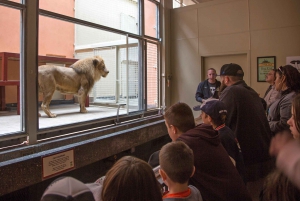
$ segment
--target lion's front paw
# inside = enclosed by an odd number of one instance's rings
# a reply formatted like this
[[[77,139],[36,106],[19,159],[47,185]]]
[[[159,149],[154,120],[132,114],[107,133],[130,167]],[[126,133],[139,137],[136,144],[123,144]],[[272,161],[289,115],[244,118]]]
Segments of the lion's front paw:
[[[87,112],[86,108],[83,108],[79,110],[81,111],[79,112],[83,113],[87,113]]]
[[[58,116],[57,115],[53,113],[51,113],[48,115],[50,118],[54,118]]]

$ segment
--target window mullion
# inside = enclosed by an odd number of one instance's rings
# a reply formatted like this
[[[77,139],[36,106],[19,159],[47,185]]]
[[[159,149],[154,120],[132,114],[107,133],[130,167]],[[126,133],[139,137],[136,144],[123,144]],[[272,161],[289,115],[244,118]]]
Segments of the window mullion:
[[[38,103],[37,92],[38,86],[37,82],[38,50],[38,17],[39,0],[26,0],[26,8],[22,15],[24,22],[22,28],[22,34],[21,57],[21,86],[22,108],[21,112],[23,125],[25,132],[29,138],[28,140],[29,144],[33,144],[37,143],[38,119]]]

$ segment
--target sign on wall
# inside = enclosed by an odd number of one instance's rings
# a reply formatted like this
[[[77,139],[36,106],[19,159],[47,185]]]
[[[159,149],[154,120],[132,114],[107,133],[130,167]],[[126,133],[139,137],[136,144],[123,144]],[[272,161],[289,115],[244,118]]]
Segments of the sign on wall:
[[[70,150],[47,156],[42,158],[43,172],[43,179],[56,175],[57,175],[70,170],[74,168],[75,167],[74,160],[74,149]]]
[[[264,57],[257,57],[257,81],[260,82],[265,82],[266,76],[270,70],[275,69],[276,67],[276,57],[274,56],[266,56]]]

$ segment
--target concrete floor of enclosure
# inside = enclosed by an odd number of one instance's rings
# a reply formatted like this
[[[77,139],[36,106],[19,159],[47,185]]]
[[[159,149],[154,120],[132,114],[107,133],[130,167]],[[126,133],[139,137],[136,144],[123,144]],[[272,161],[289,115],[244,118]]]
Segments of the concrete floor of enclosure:
[[[42,116],[39,119],[39,128],[41,129],[59,126],[70,124],[77,123],[103,118],[112,117],[116,117],[117,113],[117,107],[91,105],[87,107],[88,113],[79,113],[79,105],[75,103],[76,104],[70,104],[50,105],[50,112],[57,114],[57,118],[49,118],[39,107],[39,111]],[[2,134],[16,132],[21,131],[21,119],[15,110],[10,111],[0,111],[0,135]],[[123,115],[127,113],[127,109],[122,106],[119,111],[119,115]]]

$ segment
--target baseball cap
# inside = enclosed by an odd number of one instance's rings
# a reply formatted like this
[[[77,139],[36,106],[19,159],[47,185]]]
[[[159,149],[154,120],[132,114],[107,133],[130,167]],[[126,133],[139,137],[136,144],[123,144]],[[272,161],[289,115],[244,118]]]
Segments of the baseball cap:
[[[60,177],[52,182],[45,191],[41,199],[41,201],[95,201],[94,195],[93,194],[89,187],[80,181],[74,178],[70,177]]]
[[[232,63],[228,64],[224,64],[221,68],[220,72],[220,76],[226,75],[233,76],[238,76],[243,77],[244,75],[243,69],[242,69],[240,65]]]
[[[226,114],[227,112],[225,104],[217,99],[207,99],[203,104],[199,106],[195,106],[193,109],[196,111],[202,110],[204,112],[208,115],[213,119],[217,119],[222,114]]]

